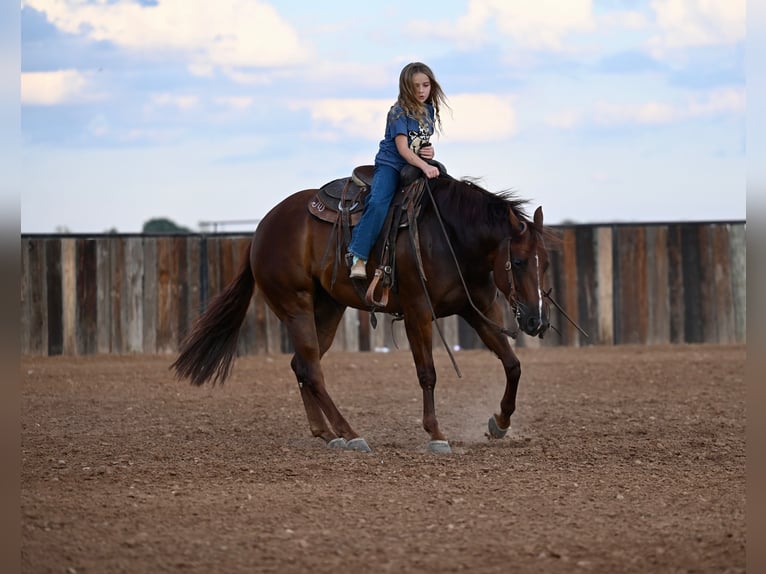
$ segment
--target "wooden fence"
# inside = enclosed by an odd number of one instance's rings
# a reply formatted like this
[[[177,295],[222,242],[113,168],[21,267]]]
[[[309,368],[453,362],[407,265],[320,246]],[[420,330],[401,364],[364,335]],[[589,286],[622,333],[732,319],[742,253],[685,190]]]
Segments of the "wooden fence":
[[[216,235],[21,235],[21,348],[23,354],[84,355],[103,353],[127,353],[172,354],[207,301],[235,276],[251,236],[236,234]],[[691,343],[745,343],[745,222],[735,222],[586,225],[556,227],[563,242],[552,252],[548,279],[558,303],[590,335],[587,339],[553,309],[552,322],[562,334],[548,333],[543,341],[519,335],[517,346],[532,346]],[[336,337],[334,349],[367,350],[408,346],[402,325],[378,314],[378,329],[371,329],[368,312],[348,310]],[[239,354],[290,352],[290,345],[283,328],[261,298],[256,295],[242,327]],[[449,346],[468,348],[482,346],[476,335],[463,321],[454,317],[438,320]]]

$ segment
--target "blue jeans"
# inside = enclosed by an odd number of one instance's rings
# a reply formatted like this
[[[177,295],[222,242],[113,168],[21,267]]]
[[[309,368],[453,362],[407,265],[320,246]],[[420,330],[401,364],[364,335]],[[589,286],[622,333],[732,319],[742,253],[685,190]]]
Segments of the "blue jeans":
[[[348,251],[357,257],[365,261],[369,258],[369,254],[381,230],[391,203],[399,185],[399,171],[392,167],[376,163],[370,191],[367,197],[362,217],[358,224],[354,227]]]

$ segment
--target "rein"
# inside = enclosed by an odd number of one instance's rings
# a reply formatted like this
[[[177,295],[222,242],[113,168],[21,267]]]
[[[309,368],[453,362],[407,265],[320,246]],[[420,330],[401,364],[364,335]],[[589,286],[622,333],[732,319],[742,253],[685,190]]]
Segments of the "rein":
[[[549,300],[564,317],[583,335],[587,338],[589,338],[589,334],[580,327],[564,310],[558,302],[553,299],[550,295],[552,288],[550,288],[547,292],[543,292],[544,297]],[[561,332],[556,329],[552,324],[551,326],[561,337]]]

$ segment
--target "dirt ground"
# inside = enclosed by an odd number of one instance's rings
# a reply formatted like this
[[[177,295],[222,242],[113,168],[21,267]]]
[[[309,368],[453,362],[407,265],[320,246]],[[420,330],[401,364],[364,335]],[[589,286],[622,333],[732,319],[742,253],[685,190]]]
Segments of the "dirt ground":
[[[224,386],[198,388],[175,380],[168,368],[174,357],[22,357],[22,569],[28,573],[185,572],[523,572],[729,572],[745,572],[745,346],[647,347],[518,349],[523,370],[517,410],[508,438],[490,441],[485,436],[487,418],[497,409],[504,384],[500,363],[487,351],[465,351],[455,354],[464,377],[458,379],[445,353],[438,353],[437,415],[454,448],[451,456],[426,453],[427,436],[420,426],[421,396],[409,353],[330,353],[323,362],[331,394],[352,425],[371,445],[373,454],[329,450],[310,434],[287,355],[238,358],[232,378]]]

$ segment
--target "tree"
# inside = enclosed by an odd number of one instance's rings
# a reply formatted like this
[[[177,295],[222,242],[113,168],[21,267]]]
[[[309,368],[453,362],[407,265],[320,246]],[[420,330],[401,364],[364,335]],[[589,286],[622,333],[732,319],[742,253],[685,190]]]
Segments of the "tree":
[[[153,218],[144,223],[143,229],[143,233],[191,233],[191,230],[185,227],[180,226],[168,218]]]

